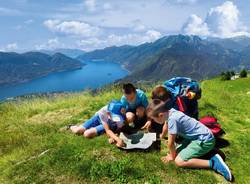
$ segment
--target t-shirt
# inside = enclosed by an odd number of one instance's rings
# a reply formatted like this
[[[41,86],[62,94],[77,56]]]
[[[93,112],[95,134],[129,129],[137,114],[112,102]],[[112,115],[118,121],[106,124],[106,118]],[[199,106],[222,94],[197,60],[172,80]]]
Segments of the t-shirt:
[[[101,122],[103,125],[103,122],[109,123],[108,124],[111,130],[116,130],[122,128],[124,126],[124,122],[123,121],[115,122],[114,122],[109,118],[108,113],[109,112],[108,109],[108,105],[105,106],[100,109],[100,110],[95,113],[95,115],[98,115]]]
[[[168,122],[168,133],[171,134],[179,135],[185,138],[186,139],[193,140],[208,141],[213,139],[214,137],[211,131],[204,125],[195,119],[188,116],[183,113],[172,108],[172,109],[169,110],[169,116],[167,120]]]
[[[132,102],[128,102],[124,94],[121,98],[121,103],[122,103],[125,108],[126,106],[126,110],[135,110],[137,107],[144,106],[142,107],[147,108],[148,104],[148,102],[147,98],[145,94],[142,90],[138,89],[136,89],[136,97],[134,101]]]

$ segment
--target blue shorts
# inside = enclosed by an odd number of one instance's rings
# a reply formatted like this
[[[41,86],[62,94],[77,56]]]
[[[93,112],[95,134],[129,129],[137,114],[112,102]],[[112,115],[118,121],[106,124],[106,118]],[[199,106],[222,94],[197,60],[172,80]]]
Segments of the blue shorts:
[[[82,125],[83,128],[87,130],[87,129],[94,128],[96,129],[98,135],[100,135],[104,133],[105,131],[104,127],[100,120],[98,115],[94,115],[93,117],[88,120],[84,123]]]

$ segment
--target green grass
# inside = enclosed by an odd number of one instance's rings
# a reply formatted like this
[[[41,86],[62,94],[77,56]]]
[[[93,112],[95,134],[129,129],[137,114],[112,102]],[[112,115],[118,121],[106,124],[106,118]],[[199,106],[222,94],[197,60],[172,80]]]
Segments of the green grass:
[[[0,138],[0,183],[118,183],[169,183],[173,184],[178,183],[184,184],[211,183],[227,183],[222,176],[208,170],[183,169],[177,168],[172,164],[165,165],[160,160],[161,156],[165,155],[167,151],[165,144],[162,144],[162,151],[146,153],[138,152],[124,152],[109,144],[105,135],[89,140],[82,137],[73,135],[68,132],[62,132],[58,131],[61,127],[70,123],[80,123],[93,115],[93,113],[112,99],[119,99],[121,92],[117,87],[111,87],[100,91],[98,95],[92,95],[88,92],[81,93],[56,95],[52,97],[37,97],[30,99],[21,99],[11,102],[7,102],[0,104],[0,127],[1,131]],[[200,114],[204,115],[212,113],[218,118],[227,134],[223,137],[230,142],[230,146],[223,149],[227,157],[226,161],[230,167],[236,179],[236,183],[249,183],[250,179],[250,165],[250,78],[231,81],[222,81],[215,79],[202,82],[203,94],[200,104]],[[151,88],[146,87],[148,94]],[[40,154],[47,150],[42,156]]]

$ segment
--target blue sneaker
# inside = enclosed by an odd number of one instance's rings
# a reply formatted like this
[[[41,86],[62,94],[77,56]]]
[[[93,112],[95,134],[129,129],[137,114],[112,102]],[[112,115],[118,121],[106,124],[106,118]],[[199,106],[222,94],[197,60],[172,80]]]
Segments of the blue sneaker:
[[[216,155],[212,157],[210,161],[212,161],[212,169],[217,172],[224,176],[225,179],[229,181],[232,181],[233,179],[232,175],[230,171],[230,170],[226,164],[223,160],[221,156],[218,154],[216,154]]]

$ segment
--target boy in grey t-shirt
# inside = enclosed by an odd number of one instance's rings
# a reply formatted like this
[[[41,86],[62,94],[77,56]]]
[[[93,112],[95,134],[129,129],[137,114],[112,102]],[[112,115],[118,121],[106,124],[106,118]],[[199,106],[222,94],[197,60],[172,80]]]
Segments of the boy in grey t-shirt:
[[[163,124],[167,122],[168,126],[168,144],[169,154],[161,159],[165,163],[172,161],[179,167],[198,168],[210,168],[223,175],[226,180],[230,181],[234,180],[233,179],[232,175],[227,165],[222,159],[218,153],[209,160],[205,160],[198,158],[204,155],[214,148],[215,140],[213,135],[209,129],[198,121],[188,116],[181,112],[171,108],[172,106],[171,99],[164,102],[154,99],[150,104],[147,109],[147,116],[152,119],[159,124]],[[184,142],[180,147],[176,148],[175,143],[175,137],[178,135],[184,137]]]

